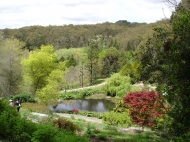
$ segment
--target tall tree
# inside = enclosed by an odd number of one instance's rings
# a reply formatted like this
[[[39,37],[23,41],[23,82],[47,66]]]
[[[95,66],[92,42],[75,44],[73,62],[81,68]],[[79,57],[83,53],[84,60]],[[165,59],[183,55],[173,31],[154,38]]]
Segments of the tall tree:
[[[105,52],[102,58],[102,64],[104,65],[103,67],[104,75],[106,72],[106,77],[110,75],[111,73],[115,73],[119,71],[119,61],[118,63],[120,53],[119,50],[118,51],[115,47],[111,47],[106,50],[105,51]]]
[[[20,65],[22,54],[22,48],[24,45],[23,43],[16,39],[6,39],[6,40],[1,42],[0,47],[0,86],[0,96],[3,97],[11,97],[9,96],[14,95],[17,93],[18,93],[20,82],[21,84],[21,65]]]
[[[93,41],[91,42],[89,48],[88,46],[86,51],[87,55],[87,60],[85,66],[89,73],[89,79],[90,85],[93,85],[94,81],[96,80],[98,68],[97,69],[98,63],[98,45],[96,41]]]
[[[60,70],[64,71],[65,69],[65,65],[63,62],[59,62],[57,61],[57,57],[52,46],[41,46],[41,49],[38,49],[30,52],[28,58],[23,59],[22,62],[23,69],[24,79],[25,84],[33,86],[31,88],[32,94],[36,94],[36,90],[37,91],[44,88],[45,87],[50,83],[48,79],[51,74],[52,76],[52,72],[55,70]],[[63,74],[60,75],[63,76]]]
[[[66,62],[66,65],[69,69],[70,66],[74,66],[74,68],[77,64],[76,60],[74,58],[72,54],[71,56],[69,56]]]

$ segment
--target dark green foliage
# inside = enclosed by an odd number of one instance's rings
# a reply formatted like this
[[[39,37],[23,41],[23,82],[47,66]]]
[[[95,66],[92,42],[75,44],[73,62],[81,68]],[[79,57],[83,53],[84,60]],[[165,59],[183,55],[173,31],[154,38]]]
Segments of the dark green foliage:
[[[16,118],[17,117],[10,119],[9,123],[10,127],[9,130],[10,128],[11,133],[10,135],[13,141],[14,140],[16,142],[20,141],[21,142],[30,141],[32,137],[32,135],[37,129],[37,124],[34,124],[34,123],[30,121],[25,119],[26,118],[20,118],[18,117]]]
[[[86,49],[87,58],[85,62],[85,67],[88,72],[89,76],[88,79],[89,77],[89,85],[93,85],[95,81],[96,79],[97,81],[98,67],[98,42],[96,41],[92,41],[88,47]]]
[[[28,120],[26,120],[22,118],[21,119],[19,115],[12,116],[8,111],[1,113],[0,118],[0,137],[4,139],[9,139],[14,142],[19,142],[17,141],[23,142],[27,141],[29,142],[31,138],[33,132],[36,131],[36,124]],[[17,109],[14,109],[16,113],[19,113],[15,110]],[[13,110],[12,113],[14,112]]]
[[[57,119],[53,121],[53,125],[58,127],[60,129],[64,129],[64,130],[73,132],[80,131],[80,130],[77,125],[73,124],[74,123],[70,121],[65,119],[57,118],[59,119]]]
[[[9,135],[11,130],[9,128],[9,122],[7,121],[8,117],[6,113],[1,113],[0,118],[0,138],[8,138]]]
[[[140,70],[141,75],[141,79],[144,81],[154,82],[158,83],[157,90],[162,93],[167,91],[166,97],[171,106],[168,115],[172,117],[173,119],[170,131],[171,134],[177,136],[184,135],[189,132],[190,120],[188,116],[190,116],[190,93],[189,95],[190,89],[190,47],[190,14],[189,1],[185,0],[176,7],[176,11],[172,15],[170,21],[169,28],[154,28],[155,32],[154,36],[147,41],[146,46],[141,48],[142,54],[141,52],[142,57],[140,60],[143,66],[141,72]]]
[[[54,142],[56,141],[56,137],[59,132],[59,130],[54,127],[53,126],[51,123],[45,123],[43,124],[44,123],[40,124],[39,123],[37,131],[34,132],[33,135],[32,141],[35,142],[46,142],[46,141],[50,142]]]
[[[114,73],[118,72],[120,68],[119,67],[119,62],[118,62],[120,54],[119,49],[118,51],[115,47],[111,47],[107,49],[104,54],[101,58],[101,62],[103,67],[102,70],[102,76],[107,77],[112,73]]]
[[[53,124],[51,123],[46,123],[44,124],[39,124],[38,126],[38,130],[33,133],[33,135],[32,142],[88,142],[89,140],[87,138],[78,136],[74,133],[69,131],[63,130],[58,129],[57,127],[53,127]]]
[[[61,58],[60,57],[59,62],[64,62],[65,60],[65,59],[62,55]]]
[[[89,137],[94,137],[95,135],[92,129],[94,128],[89,124],[88,124],[87,128],[84,134],[84,136]]]
[[[26,93],[22,93],[11,97],[12,100],[14,100],[18,99],[20,102],[21,103],[27,102],[36,103],[37,102],[31,94]]]
[[[6,113],[7,117],[9,118],[17,116],[21,116],[20,115],[16,110],[14,107],[10,106],[8,101],[5,100],[0,98],[0,115],[4,113]]]
[[[96,136],[99,140],[104,141],[107,139],[107,135],[103,134],[97,134]]]
[[[76,60],[74,58],[72,54],[71,56],[69,56],[66,62],[66,67],[70,68],[68,67],[73,66],[75,67],[77,64]]]
[[[174,137],[173,140],[175,142],[189,142],[190,140],[190,132],[187,133],[183,135]]]

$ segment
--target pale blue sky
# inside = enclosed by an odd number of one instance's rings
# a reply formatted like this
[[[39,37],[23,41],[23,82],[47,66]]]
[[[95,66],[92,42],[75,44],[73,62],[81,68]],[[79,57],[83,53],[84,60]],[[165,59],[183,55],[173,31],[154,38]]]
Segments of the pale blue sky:
[[[143,22],[150,23],[155,22],[164,18],[169,18],[171,14],[171,10],[163,1],[165,0],[0,0],[0,29],[9,28],[18,28],[26,26],[39,25],[45,26],[52,25],[85,24],[93,24],[107,22],[105,21],[111,22],[115,22],[119,20],[126,20],[130,22],[139,22],[139,23]],[[177,0],[178,3],[181,0]]]

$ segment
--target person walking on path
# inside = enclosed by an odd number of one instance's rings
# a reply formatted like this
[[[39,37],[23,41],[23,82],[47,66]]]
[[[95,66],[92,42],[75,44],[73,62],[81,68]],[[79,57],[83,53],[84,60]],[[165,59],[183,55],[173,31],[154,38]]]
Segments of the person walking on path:
[[[18,113],[19,112],[21,104],[20,103],[17,98],[15,104],[17,108]]]

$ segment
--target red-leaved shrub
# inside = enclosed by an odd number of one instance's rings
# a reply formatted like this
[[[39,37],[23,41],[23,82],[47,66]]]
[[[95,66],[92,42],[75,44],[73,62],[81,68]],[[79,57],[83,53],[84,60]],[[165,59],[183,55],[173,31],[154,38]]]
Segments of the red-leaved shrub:
[[[142,130],[144,126],[151,127],[155,124],[154,123],[155,118],[160,117],[161,117],[167,112],[167,108],[168,107],[164,106],[164,100],[163,96],[162,96],[155,91],[141,91],[137,92],[131,92],[127,94],[126,95],[123,100],[125,105],[126,105],[129,107],[130,113],[131,118],[134,124],[137,124],[143,127],[142,128]]]
[[[79,112],[79,110],[75,108],[73,108],[72,111],[73,113],[78,114]]]

